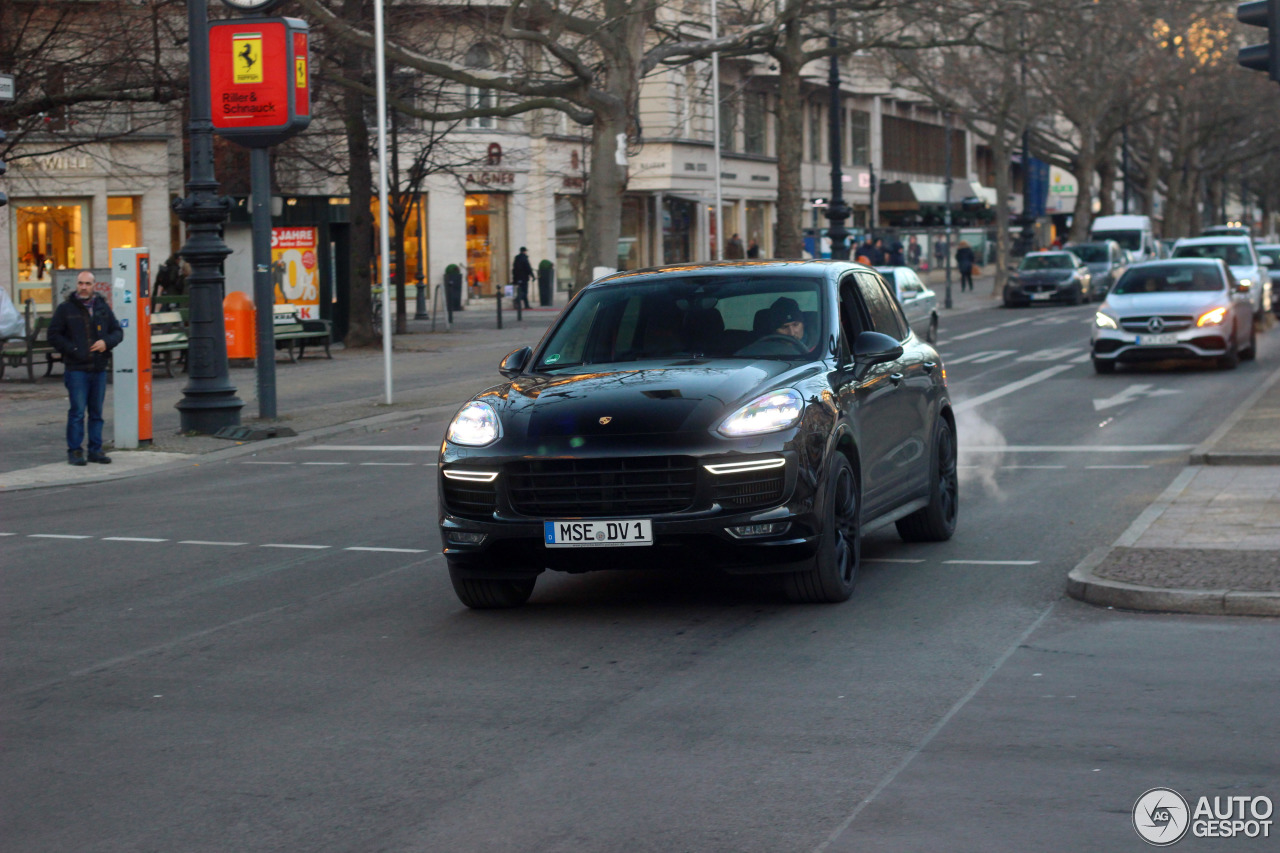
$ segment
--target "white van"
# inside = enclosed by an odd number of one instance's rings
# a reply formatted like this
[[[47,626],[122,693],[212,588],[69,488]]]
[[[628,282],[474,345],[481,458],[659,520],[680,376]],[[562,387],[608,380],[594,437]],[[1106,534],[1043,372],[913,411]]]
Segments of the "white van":
[[[1121,248],[1127,250],[1135,262],[1153,260],[1159,257],[1150,217],[1143,215],[1110,215],[1095,218],[1091,226],[1090,237],[1091,241],[1115,240]]]

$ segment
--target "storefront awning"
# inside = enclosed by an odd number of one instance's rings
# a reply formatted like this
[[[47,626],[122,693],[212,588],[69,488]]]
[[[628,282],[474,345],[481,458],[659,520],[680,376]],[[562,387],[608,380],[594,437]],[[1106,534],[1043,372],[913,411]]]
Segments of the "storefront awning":
[[[946,204],[946,185],[941,182],[911,182],[897,181],[882,184],[879,195],[879,206],[882,211],[914,211],[925,205],[942,206]],[[977,195],[968,181],[953,179],[951,189],[951,201],[953,205],[961,203],[963,199]]]

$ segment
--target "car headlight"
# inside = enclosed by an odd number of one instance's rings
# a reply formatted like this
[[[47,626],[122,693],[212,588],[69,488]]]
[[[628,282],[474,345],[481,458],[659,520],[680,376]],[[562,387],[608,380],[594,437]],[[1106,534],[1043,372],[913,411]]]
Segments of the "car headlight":
[[[1199,316],[1196,323],[1197,327],[1215,325],[1219,325],[1224,321],[1227,310],[1225,307],[1219,307],[1211,310]]]
[[[728,417],[720,426],[720,432],[726,436],[735,437],[770,433],[791,427],[798,423],[804,408],[804,401],[800,393],[792,389],[781,389],[756,398]]]
[[[450,424],[446,436],[447,441],[457,444],[469,446],[482,446],[490,444],[497,440],[500,435],[500,422],[494,409],[488,403],[473,401],[466,404],[458,413]]]
[[[1107,329],[1118,329],[1118,324],[1117,319],[1099,310],[1095,315],[1095,323],[1097,327]]]

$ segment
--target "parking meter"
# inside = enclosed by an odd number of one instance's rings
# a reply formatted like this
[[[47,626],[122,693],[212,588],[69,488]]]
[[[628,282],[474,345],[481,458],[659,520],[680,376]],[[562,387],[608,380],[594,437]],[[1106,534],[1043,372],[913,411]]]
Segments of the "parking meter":
[[[111,274],[112,308],[124,332],[122,342],[112,351],[114,435],[114,446],[118,449],[130,449],[150,444],[153,437],[152,414],[152,379],[150,333],[150,279],[149,252],[145,247],[111,250]]]

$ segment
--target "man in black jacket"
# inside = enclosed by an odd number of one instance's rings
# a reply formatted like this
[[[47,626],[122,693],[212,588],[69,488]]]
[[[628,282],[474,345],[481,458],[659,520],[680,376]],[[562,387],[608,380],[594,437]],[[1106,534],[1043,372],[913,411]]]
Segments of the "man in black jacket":
[[[79,273],[75,290],[56,309],[48,330],[49,341],[62,356],[64,368],[64,383],[69,392],[70,402],[66,432],[69,465],[86,466],[86,460],[81,447],[85,432],[84,419],[88,411],[88,461],[105,464],[112,461],[103,451],[103,406],[105,395],[109,352],[123,340],[122,328],[105,300],[96,295],[94,274],[87,269]]]
[[[528,290],[533,271],[526,248],[522,246],[513,263],[512,274],[512,281],[514,285],[514,298],[523,309],[531,308],[528,299]]]

